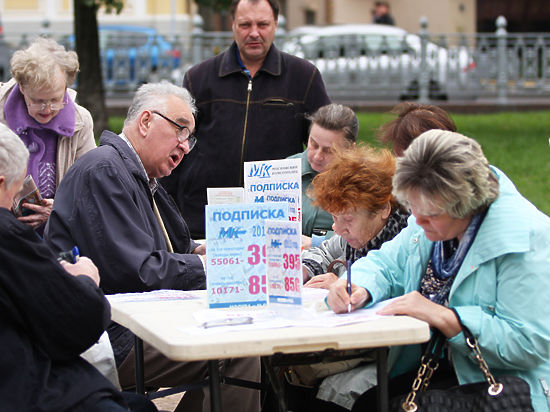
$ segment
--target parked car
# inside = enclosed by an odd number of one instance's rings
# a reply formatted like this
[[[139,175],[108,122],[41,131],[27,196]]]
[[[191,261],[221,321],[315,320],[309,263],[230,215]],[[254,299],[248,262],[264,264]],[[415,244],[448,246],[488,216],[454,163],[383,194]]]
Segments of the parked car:
[[[127,87],[130,83],[138,84],[147,82],[151,73],[156,73],[161,70],[165,70],[169,77],[171,71],[179,66],[180,58],[180,52],[168,41],[153,28],[141,26],[111,25],[104,25],[98,27],[100,53],[103,68],[104,80],[106,86],[117,88]],[[75,45],[74,35],[69,35],[62,42],[66,47],[74,49]]]
[[[312,61],[318,68],[328,84],[335,83],[337,91],[347,87],[357,89],[357,82],[370,84],[369,90],[380,90],[380,97],[408,99],[418,99],[419,80],[421,69],[421,39],[418,35],[409,33],[398,27],[376,24],[347,24],[321,27],[313,26],[303,26],[290,31],[283,46],[284,51]],[[472,77],[475,66],[468,50],[464,47],[445,48],[428,41],[426,47],[426,69],[428,76],[430,99],[444,99],[448,98],[447,87],[449,82],[466,82],[468,77]]]

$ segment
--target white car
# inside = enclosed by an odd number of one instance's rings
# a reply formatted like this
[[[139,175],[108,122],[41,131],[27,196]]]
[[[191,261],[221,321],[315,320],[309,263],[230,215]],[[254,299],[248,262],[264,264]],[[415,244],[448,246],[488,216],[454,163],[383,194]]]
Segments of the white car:
[[[466,46],[441,47],[428,40],[426,47],[425,66],[422,66],[421,38],[402,29],[392,26],[373,24],[352,25],[314,26],[304,26],[290,31],[282,48],[285,52],[310,60],[317,66],[333,95],[355,94],[357,98],[366,97],[413,99],[417,98],[420,73],[425,70],[429,83],[430,99],[446,99],[449,93],[454,91],[466,95],[469,89],[475,95],[475,66]]]

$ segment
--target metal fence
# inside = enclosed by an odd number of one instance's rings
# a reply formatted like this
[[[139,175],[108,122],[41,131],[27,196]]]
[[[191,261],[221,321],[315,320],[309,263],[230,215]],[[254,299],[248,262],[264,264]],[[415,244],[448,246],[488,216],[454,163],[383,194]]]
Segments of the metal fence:
[[[438,34],[429,32],[427,20],[421,20],[419,34],[388,35],[356,32],[333,35],[324,34],[322,28],[293,35],[282,30],[276,37],[276,43],[279,48],[312,61],[321,71],[330,96],[334,101],[357,102],[372,100],[417,99],[424,102],[437,99],[468,100],[483,97],[494,98],[499,104],[506,104],[510,98],[550,97],[550,33],[507,33],[506,20],[502,15],[496,21],[496,31],[492,33],[466,34]],[[140,45],[126,41],[119,36],[109,42],[105,40],[101,52],[104,83],[107,96],[130,94],[142,83],[165,79],[180,84],[187,68],[222,51],[232,43],[232,32],[204,32],[199,23],[191,32],[168,40],[158,35]],[[26,46],[32,35],[6,34],[0,41],[0,53]],[[9,76],[8,59],[0,57],[0,76]],[[71,36],[58,36],[48,33],[69,48],[74,47]]]

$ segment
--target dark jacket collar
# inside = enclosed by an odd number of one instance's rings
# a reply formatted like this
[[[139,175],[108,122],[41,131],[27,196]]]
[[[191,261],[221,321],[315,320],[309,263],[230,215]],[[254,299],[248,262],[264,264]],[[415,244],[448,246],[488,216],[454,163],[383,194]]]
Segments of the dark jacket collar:
[[[137,177],[145,183],[148,184],[148,178],[134,150],[118,135],[109,131],[104,131],[100,137],[100,146],[111,146],[116,150],[122,159],[128,171],[133,175]]]
[[[236,56],[237,50],[237,46],[234,40],[232,44],[225,52],[224,51],[218,75],[220,78],[234,73],[242,72]],[[282,54],[273,43],[267,54],[262,66],[259,71],[263,71],[274,76],[280,76],[282,71]]]

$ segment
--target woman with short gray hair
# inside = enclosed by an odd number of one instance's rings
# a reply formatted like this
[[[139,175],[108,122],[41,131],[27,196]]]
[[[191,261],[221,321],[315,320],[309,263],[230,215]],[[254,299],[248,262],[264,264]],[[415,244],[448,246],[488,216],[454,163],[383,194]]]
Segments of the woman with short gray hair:
[[[86,109],[75,102],[76,92],[68,88],[74,81],[79,68],[78,58],[74,51],[68,51],[52,39],[38,37],[28,48],[14,52],[11,62],[11,71],[13,78],[9,81],[0,85],[0,123],[5,124],[18,135],[30,152],[29,160],[25,165],[36,184],[43,199],[42,204],[23,203],[23,215],[18,218],[41,233],[52,209],[54,195],[61,180],[71,165],[83,154],[95,147],[92,117]]]
[[[312,114],[306,116],[311,122],[306,151],[288,157],[292,159],[300,159],[302,167],[302,223],[303,245],[304,249],[308,249],[312,246],[317,247],[326,239],[330,238],[333,234],[332,229],[333,219],[327,211],[313,204],[313,200],[309,195],[308,191],[315,176],[327,170],[329,165],[334,158],[335,149],[339,150],[353,148],[356,143],[359,125],[356,115],[351,108],[338,104],[331,104],[320,107]]]
[[[408,226],[395,238],[352,265],[352,295],[348,297],[345,279],[333,283],[327,301],[335,312],[345,312],[349,303],[355,310],[392,297],[397,298],[378,313],[385,315],[408,315],[426,322],[446,336],[450,356],[442,360],[432,380],[442,387],[479,381],[483,379],[476,362],[471,359],[462,331],[462,325],[468,328],[477,340],[482,354],[494,376],[517,375],[530,385],[532,402],[536,412],[547,411],[550,398],[544,391],[550,381],[550,307],[547,302],[550,288],[550,219],[524,198],[502,171],[489,165],[478,143],[458,133],[432,129],[415,139],[397,162],[393,183],[395,195],[412,213]],[[421,351],[415,346],[392,349],[390,356],[392,382],[388,385],[392,396],[406,394],[410,389],[419,364]],[[376,400],[376,391],[369,390],[356,401],[352,411],[366,410]]]
[[[423,201],[448,212],[451,217],[461,219],[488,207],[498,196],[498,181],[482,151],[480,146],[475,140],[465,137],[455,140],[457,133],[435,129],[425,132],[423,140],[418,144],[411,147],[406,151],[407,156],[396,159],[400,171],[394,177],[394,187],[393,194],[402,204],[407,205],[407,191],[412,190],[418,191]]]

